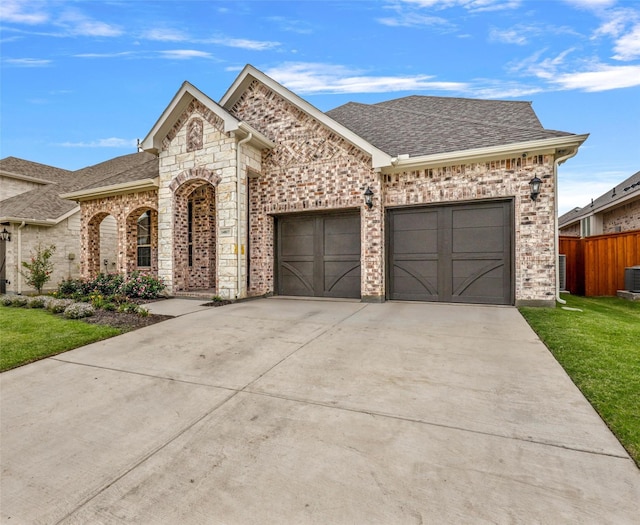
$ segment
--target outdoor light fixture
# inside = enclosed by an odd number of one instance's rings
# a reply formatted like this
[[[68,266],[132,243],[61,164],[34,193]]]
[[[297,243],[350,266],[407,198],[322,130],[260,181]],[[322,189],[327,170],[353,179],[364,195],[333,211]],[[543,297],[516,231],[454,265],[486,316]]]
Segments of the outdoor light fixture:
[[[364,198],[366,206],[370,209],[374,206],[373,205],[372,198],[374,194],[370,187],[368,185],[364,193]]]
[[[0,231],[0,240],[3,241],[7,241],[7,242],[11,240],[11,235],[9,231],[7,231],[6,226],[1,233]]]
[[[542,180],[535,176],[529,183],[531,190],[530,196],[533,201],[536,201],[540,193],[541,183],[542,185]]]

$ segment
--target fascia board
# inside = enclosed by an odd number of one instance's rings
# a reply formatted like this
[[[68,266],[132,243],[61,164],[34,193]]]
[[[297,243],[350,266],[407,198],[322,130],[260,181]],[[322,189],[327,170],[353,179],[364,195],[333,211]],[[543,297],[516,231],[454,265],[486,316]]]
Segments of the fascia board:
[[[250,134],[253,136],[249,143],[259,149],[272,149],[275,147],[275,143],[269,139],[263,134],[244,122],[240,122],[238,128],[244,136],[241,138],[244,138]]]
[[[626,195],[615,200],[599,206],[591,208],[590,205],[584,206],[584,212],[574,218],[569,222],[563,224],[562,227],[566,227],[590,216],[599,214],[616,208],[621,205],[625,204],[636,199],[640,199],[640,191],[635,191],[630,194]]]
[[[588,134],[582,135],[571,135],[518,143],[480,148],[467,150],[463,150],[423,156],[411,157],[404,159],[394,159],[395,164],[387,166],[384,172],[394,172],[421,167],[432,167],[446,165],[454,163],[464,163],[487,160],[493,158],[512,155],[519,156],[524,152],[537,154],[548,153],[553,153],[557,150],[570,147],[578,147],[588,138]]]
[[[155,189],[159,188],[158,178],[146,179],[107,186],[93,188],[62,194],[60,194],[60,198],[77,201],[91,200],[124,193],[129,193]]]
[[[242,71],[220,101],[220,105],[227,110],[232,107],[253,79],[257,80],[282,97],[353,145],[371,155],[373,168],[380,168],[390,164],[392,157],[350,130],[329,117],[314,106],[251,65],[246,65]]]
[[[0,217],[0,223],[21,223],[23,222],[27,225],[51,227],[57,224],[69,215],[65,214],[62,218],[54,219],[49,219],[39,220],[31,219],[23,217],[16,217],[10,216]],[[79,207],[76,209],[74,209],[74,213],[79,211]]]
[[[20,180],[37,183],[44,185],[50,184],[54,184],[56,182],[34,177],[20,174],[3,170],[0,170],[0,176],[4,176],[15,179]]]
[[[225,110],[212,99],[190,83],[185,81],[177,92],[147,135],[141,142],[141,148],[145,151],[157,153],[161,150],[161,142],[174,124],[179,115],[185,110],[193,98],[197,100],[223,120],[225,132],[235,131],[239,125],[239,121]]]

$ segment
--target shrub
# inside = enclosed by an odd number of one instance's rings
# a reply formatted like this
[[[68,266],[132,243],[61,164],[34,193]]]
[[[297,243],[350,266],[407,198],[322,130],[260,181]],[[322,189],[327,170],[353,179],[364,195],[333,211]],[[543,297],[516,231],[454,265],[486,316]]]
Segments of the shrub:
[[[64,310],[64,317],[71,319],[80,319],[86,317],[92,316],[95,312],[95,310],[91,304],[82,302],[78,302],[70,305]]]
[[[142,274],[139,272],[133,272],[129,278],[124,282],[121,288],[121,293],[130,298],[152,299],[158,297],[159,295],[166,287],[159,278]]]
[[[15,295],[13,296],[12,297],[11,306],[18,307],[23,307],[27,305],[28,299],[26,296],[19,295]]]
[[[119,293],[124,281],[123,275],[117,274],[108,274],[100,273],[93,281],[89,281],[87,285],[91,288],[91,292],[98,293],[104,296],[110,296]]]
[[[40,243],[32,254],[29,261],[22,261],[22,266],[26,270],[19,272],[25,277],[26,283],[37,290],[38,294],[40,294],[44,285],[50,280],[53,269],[53,264],[50,260],[55,250],[55,246],[51,245],[43,248]]]
[[[46,296],[33,296],[27,298],[27,302],[26,307],[29,308],[44,308],[45,306],[45,302]]]
[[[5,306],[12,306],[12,296],[10,295],[4,295],[0,296],[0,304],[1,304]]]
[[[63,281],[58,285],[58,289],[55,295],[62,298],[79,298],[84,297],[89,294],[91,289],[90,282],[80,279],[68,279]]]
[[[71,299],[62,299],[52,298],[47,305],[48,310],[54,313],[63,313],[67,307],[75,302]]]

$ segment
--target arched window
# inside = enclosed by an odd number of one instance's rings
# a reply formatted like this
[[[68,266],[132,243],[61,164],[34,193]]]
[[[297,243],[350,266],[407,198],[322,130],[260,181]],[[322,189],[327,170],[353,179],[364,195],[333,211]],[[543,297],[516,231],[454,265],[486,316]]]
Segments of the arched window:
[[[146,211],[138,218],[137,225],[137,267],[151,267],[151,211]]]

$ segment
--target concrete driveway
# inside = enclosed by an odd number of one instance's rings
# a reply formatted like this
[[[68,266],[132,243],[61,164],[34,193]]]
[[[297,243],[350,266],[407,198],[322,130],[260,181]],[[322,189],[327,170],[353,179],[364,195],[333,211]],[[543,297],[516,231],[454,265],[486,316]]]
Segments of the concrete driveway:
[[[156,308],[188,313],[180,317],[1,374],[1,522],[11,524],[52,523],[77,524],[306,524],[503,523],[637,523],[640,494],[640,471],[557,363],[514,308],[410,303],[367,304],[345,301],[317,301],[273,298],[202,310],[197,303],[164,301]]]

